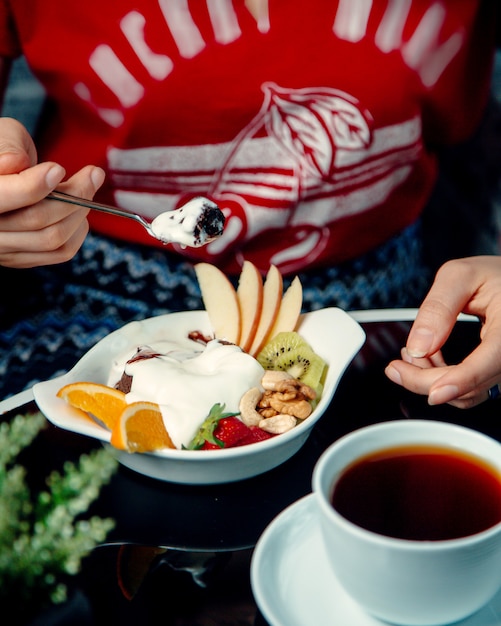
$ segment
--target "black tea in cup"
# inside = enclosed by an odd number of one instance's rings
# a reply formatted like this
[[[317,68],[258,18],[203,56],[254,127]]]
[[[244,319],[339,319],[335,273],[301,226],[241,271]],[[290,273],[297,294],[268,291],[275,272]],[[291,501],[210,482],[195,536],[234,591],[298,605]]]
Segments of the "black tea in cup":
[[[334,485],[331,502],[336,511],[353,523],[370,531],[390,537],[412,540],[432,541],[453,539],[471,535],[491,527],[501,521],[501,476],[491,465],[472,455],[447,447],[415,445],[405,445],[380,450],[364,456],[346,468]]]

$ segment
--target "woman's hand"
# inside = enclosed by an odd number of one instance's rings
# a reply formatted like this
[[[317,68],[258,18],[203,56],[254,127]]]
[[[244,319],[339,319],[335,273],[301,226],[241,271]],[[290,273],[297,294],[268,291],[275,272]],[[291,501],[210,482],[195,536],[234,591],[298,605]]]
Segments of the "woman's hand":
[[[87,209],[56,201],[45,200],[48,193],[56,188],[71,194],[91,199],[104,181],[103,169],[93,166],[86,166],[62,184],[66,172],[59,164],[52,162],[37,163],[36,150],[32,139],[26,129],[16,120],[9,118],[0,118],[0,266],[23,268],[60,263],[71,259],[82,244],[88,231]]]
[[[438,271],[433,285],[421,306],[409,334],[406,346],[402,351],[402,360],[392,361],[385,370],[387,376],[394,382],[418,394],[427,395],[430,406],[447,403],[460,408],[468,408],[488,399],[488,389],[501,382],[501,256],[479,256],[451,261],[444,264]],[[459,312],[477,316],[482,323],[480,344],[458,365],[447,365],[442,356],[441,349],[454,326]]]

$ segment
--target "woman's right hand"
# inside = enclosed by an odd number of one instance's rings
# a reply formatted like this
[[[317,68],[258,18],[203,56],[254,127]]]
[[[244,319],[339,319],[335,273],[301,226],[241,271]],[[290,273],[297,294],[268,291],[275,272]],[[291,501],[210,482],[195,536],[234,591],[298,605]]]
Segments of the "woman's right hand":
[[[447,403],[459,408],[470,408],[490,398],[488,390],[501,385],[501,256],[487,255],[446,261],[438,271],[433,284],[419,309],[400,359],[392,361],[385,370],[388,377],[394,382],[415,393],[427,395],[429,404],[434,405]],[[461,362],[448,364],[442,353],[442,348],[449,337],[461,312],[476,317],[481,321],[480,342]]]
[[[104,181],[105,174],[101,168],[90,165],[83,168],[64,182],[65,170],[61,165],[53,162],[37,163],[36,149],[33,140],[22,124],[11,118],[0,118],[0,265],[13,268],[25,268],[60,263],[71,259],[82,245],[89,228],[87,220],[88,209],[61,202],[46,200],[47,194],[56,188],[67,193],[91,199]]]

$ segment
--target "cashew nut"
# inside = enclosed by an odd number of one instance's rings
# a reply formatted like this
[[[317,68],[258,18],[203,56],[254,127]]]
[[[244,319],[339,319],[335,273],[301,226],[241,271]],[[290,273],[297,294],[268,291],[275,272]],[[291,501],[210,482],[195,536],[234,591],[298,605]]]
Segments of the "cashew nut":
[[[290,430],[296,426],[296,420],[292,415],[278,414],[273,417],[267,418],[260,421],[258,425],[261,429],[269,433],[274,434],[281,434]]]
[[[285,371],[277,370],[266,370],[264,374],[261,382],[264,389],[272,391],[276,390],[277,384],[285,380],[289,380],[293,379],[292,375]]]
[[[262,419],[262,415],[255,409],[262,396],[262,391],[257,387],[253,387],[243,394],[239,404],[239,408],[242,421],[248,426],[254,426],[259,424]]]

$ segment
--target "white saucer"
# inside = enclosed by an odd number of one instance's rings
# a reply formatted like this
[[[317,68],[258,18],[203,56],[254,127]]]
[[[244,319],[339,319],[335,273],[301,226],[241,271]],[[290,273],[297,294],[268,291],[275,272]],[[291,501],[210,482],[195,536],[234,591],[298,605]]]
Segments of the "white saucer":
[[[265,530],[256,545],[251,564],[251,584],[255,599],[262,614],[271,626],[330,626],[337,624],[344,626],[389,626],[364,612],[345,592],[330,569],[323,548],[313,495],[309,494],[291,505],[277,516]],[[501,591],[490,603],[473,616],[455,624],[455,626],[501,626]]]

